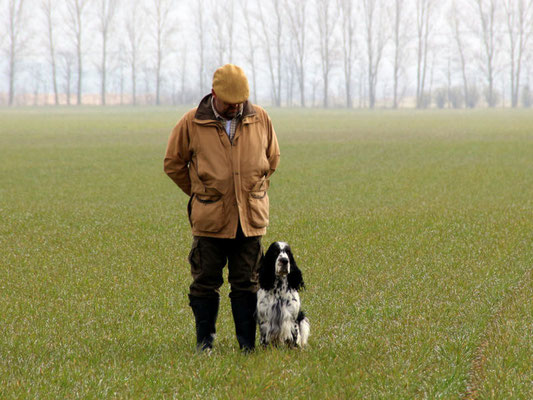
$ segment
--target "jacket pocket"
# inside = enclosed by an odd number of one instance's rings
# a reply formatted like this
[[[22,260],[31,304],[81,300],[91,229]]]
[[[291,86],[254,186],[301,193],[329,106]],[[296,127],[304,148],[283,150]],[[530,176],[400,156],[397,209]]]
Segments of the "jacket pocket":
[[[211,232],[218,232],[224,227],[224,207],[222,197],[221,195],[208,195],[194,194],[192,199],[190,217],[191,223],[194,228],[200,231]]]
[[[267,192],[269,181],[265,179],[262,179],[249,191],[248,196],[249,216],[250,224],[256,228],[263,228],[269,225],[269,198]]]

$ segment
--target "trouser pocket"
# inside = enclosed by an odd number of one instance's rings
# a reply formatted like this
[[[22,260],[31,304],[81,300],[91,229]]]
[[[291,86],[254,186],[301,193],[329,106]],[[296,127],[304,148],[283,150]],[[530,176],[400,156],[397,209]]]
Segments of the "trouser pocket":
[[[261,237],[248,237],[236,242],[236,248],[234,252],[228,256],[228,262],[229,270],[228,279],[231,285],[231,292],[230,297],[238,296],[244,292],[256,292],[258,288],[258,272],[263,253],[261,242]]]
[[[194,296],[205,297],[218,297],[219,293],[219,289],[223,282],[222,270],[226,262],[226,258],[217,243],[217,239],[194,236],[192,246],[189,256],[189,260],[193,281],[190,287],[190,294]]]

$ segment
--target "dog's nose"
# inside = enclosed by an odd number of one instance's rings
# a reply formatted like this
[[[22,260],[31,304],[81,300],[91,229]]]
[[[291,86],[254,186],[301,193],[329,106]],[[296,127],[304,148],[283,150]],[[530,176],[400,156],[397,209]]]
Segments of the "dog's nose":
[[[279,270],[282,275],[283,273],[283,275],[288,273],[288,268],[289,262],[288,258],[280,258],[279,261]]]

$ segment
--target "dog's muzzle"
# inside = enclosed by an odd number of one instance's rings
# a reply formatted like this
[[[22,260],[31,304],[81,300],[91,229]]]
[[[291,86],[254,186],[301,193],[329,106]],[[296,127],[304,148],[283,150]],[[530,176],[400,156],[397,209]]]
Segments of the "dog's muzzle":
[[[279,273],[282,275],[287,275],[289,272],[289,262],[288,258],[284,257],[279,259]]]

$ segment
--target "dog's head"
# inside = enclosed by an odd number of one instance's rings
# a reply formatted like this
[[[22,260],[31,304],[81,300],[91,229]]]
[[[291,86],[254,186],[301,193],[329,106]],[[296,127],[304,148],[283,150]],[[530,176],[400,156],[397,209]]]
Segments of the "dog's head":
[[[269,290],[273,288],[276,278],[280,278],[287,277],[289,288],[297,290],[304,287],[304,283],[302,274],[295,261],[289,245],[284,242],[275,242],[271,244],[262,260],[261,267],[259,273],[259,282],[262,289]]]

